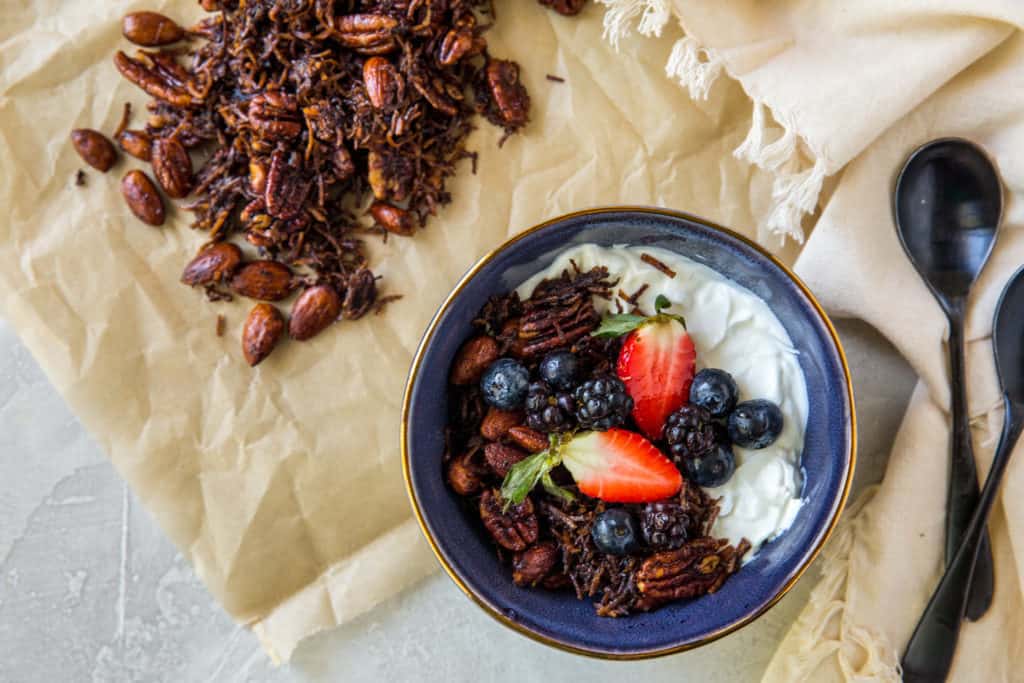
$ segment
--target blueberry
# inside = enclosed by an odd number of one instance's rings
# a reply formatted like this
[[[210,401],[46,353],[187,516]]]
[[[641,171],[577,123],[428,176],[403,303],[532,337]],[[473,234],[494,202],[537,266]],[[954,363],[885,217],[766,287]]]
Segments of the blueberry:
[[[766,447],[774,442],[781,433],[783,426],[783,416],[779,406],[769,400],[757,399],[740,403],[729,415],[727,423],[729,435],[734,444],[745,448],[758,449]]]
[[[690,402],[704,408],[714,417],[725,417],[736,405],[738,397],[738,388],[732,376],[723,370],[710,368],[702,370],[696,374],[691,385],[689,397]]]
[[[591,536],[598,550],[604,553],[614,555],[626,555],[636,551],[640,548],[639,537],[636,522],[631,514],[627,510],[620,508],[613,508],[605,511],[597,516],[591,530]]]
[[[502,358],[493,362],[484,372],[480,381],[480,386],[485,402],[494,407],[503,410],[513,410],[522,406],[525,400],[529,384],[529,373],[526,367],[519,361],[507,358]]]
[[[580,370],[580,361],[574,354],[566,350],[551,352],[544,357],[539,366],[539,372],[542,379],[556,389],[567,391],[574,387]]]
[[[717,444],[707,455],[683,459],[683,471],[688,480],[702,487],[715,487],[723,485],[730,479],[735,469],[735,457],[731,447],[725,444]]]

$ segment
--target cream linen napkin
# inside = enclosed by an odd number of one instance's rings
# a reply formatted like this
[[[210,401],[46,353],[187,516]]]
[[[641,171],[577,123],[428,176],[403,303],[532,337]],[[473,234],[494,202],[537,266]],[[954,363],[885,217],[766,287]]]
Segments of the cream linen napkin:
[[[982,475],[987,472],[1002,419],[989,336],[994,305],[1005,281],[1024,260],[1023,210],[1017,195],[1024,187],[1024,165],[1014,153],[1024,148],[1024,39],[1019,32],[1024,10],[1020,3],[889,2],[638,2],[607,0],[606,26],[611,37],[621,36],[637,18],[642,32],[654,35],[675,18],[688,33],[675,44],[667,69],[696,97],[703,97],[721,72],[739,80],[754,104],[753,127],[736,154],[773,172],[775,177],[770,229],[800,240],[800,214],[813,209],[823,176],[843,169],[796,267],[834,315],[860,317],[886,334],[922,377],[893,448],[884,482],[851,505],[834,539],[826,548],[822,580],[769,666],[765,681],[899,680],[898,658],[941,572],[948,443],[948,386],[943,345],[947,326],[935,302],[901,251],[891,218],[891,193],[898,168],[916,146],[938,136],[959,135],[978,141],[996,158],[1008,190],[1004,227],[993,257],[978,284],[968,317],[969,399],[976,452]],[[997,597],[991,611],[978,623],[965,627],[952,679],[967,681],[1006,681],[1022,679],[1015,659],[1024,645],[1024,575],[1024,462],[1012,462],[990,525],[996,562]],[[782,129],[769,139],[761,123]]]

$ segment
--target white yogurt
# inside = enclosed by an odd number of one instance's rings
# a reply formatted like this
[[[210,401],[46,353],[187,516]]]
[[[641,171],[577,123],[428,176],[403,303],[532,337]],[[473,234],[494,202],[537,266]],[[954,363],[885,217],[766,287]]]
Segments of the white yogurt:
[[[688,258],[657,248],[616,246],[609,249],[588,243],[563,252],[550,267],[527,280],[517,290],[522,298],[528,297],[540,280],[557,276],[574,262],[584,271],[603,264],[618,281],[617,288],[631,295],[646,284],[648,288],[637,301],[642,310],[653,313],[656,296],[665,295],[673,304],[667,311],[683,315],[696,347],[698,369],[709,367],[724,369],[735,377],[741,401],[758,397],[777,402],[784,416],[784,428],[778,439],[766,449],[751,450],[735,447],[736,469],[730,480],[720,487],[706,489],[711,496],[721,498],[721,511],[711,533],[735,544],[746,537],[753,545],[748,561],[762,544],[788,529],[802,504],[799,461],[803,446],[808,407],[804,377],[798,363],[797,353],[786,331],[766,303],[750,291],[713,270]],[[677,273],[672,279],[640,258],[646,252]],[[615,313],[614,303],[595,297],[595,304],[601,313]]]

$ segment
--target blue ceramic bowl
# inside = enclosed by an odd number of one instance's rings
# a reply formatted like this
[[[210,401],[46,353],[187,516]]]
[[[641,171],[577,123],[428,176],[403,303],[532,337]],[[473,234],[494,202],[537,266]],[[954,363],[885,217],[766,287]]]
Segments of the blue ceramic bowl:
[[[455,287],[427,329],[412,366],[403,409],[402,454],[409,495],[421,527],[444,569],[467,595],[498,621],[534,639],[565,650],[607,658],[626,659],[662,655],[703,645],[754,620],[786,593],[814,559],[836,523],[850,486],[855,458],[855,421],[851,385],[845,359],[833,327],[809,291],[789,270],[755,244],[738,235],[690,216],[661,210],[634,208],[588,210],[552,220],[517,236],[478,262]],[[664,248],[701,262],[756,293],[772,308],[797,348],[809,395],[809,414],[802,462],[806,502],[789,530],[766,546],[716,593],[666,606],[654,612],[614,619],[595,616],[592,604],[571,594],[516,587],[478,523],[467,515],[442,476],[447,377],[454,354],[471,331],[471,321],[490,296],[508,291],[551,263],[566,247],[589,242],[607,246],[617,244],[646,245]]]

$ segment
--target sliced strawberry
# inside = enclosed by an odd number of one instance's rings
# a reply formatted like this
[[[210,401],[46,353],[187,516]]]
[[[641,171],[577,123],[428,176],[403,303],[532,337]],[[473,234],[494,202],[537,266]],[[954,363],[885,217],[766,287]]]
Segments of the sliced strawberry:
[[[648,502],[664,499],[678,492],[682,484],[682,477],[677,467],[649,441],[639,434],[621,429],[612,429],[604,432],[585,432],[571,439],[561,450],[562,463],[569,470],[582,493],[609,502]]]
[[[617,372],[634,401],[633,417],[640,429],[651,439],[659,439],[667,417],[686,402],[695,372],[696,351],[692,340],[681,320],[663,315],[651,319],[630,332],[623,344],[617,363]]]

